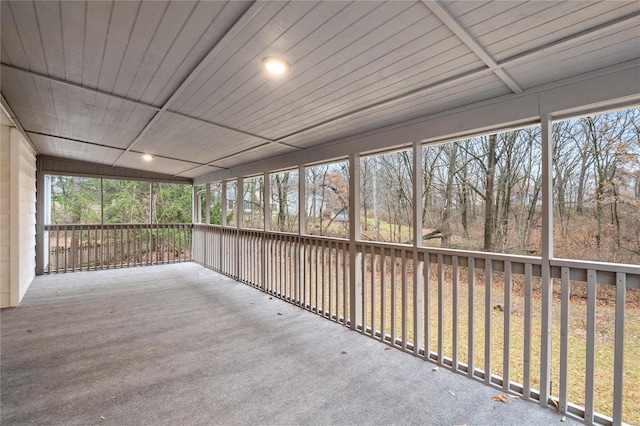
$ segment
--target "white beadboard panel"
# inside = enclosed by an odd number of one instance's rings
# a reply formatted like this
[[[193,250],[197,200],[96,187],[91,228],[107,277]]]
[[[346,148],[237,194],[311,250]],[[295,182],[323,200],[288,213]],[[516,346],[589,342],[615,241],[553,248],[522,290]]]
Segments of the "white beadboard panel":
[[[125,96],[128,92],[139,68],[158,29],[159,24],[165,15],[169,6],[169,2],[165,1],[159,1],[155,2],[142,2],[133,28],[127,43],[127,48],[124,54],[123,59],[116,78],[113,93]]]
[[[206,163],[216,158],[241,150],[264,143],[264,141],[255,137],[249,136],[210,124],[170,114],[165,114],[160,122],[154,126],[135,146],[135,150],[160,155],[202,163]],[[184,146],[189,146],[190,150],[185,150]]]
[[[110,23],[107,34],[97,88],[106,92],[113,92],[119,71],[122,66],[123,59],[129,43],[129,39],[140,10],[141,2],[137,1],[118,1],[113,4]]]
[[[383,107],[332,122],[330,126],[324,126],[286,139],[285,141],[296,146],[305,148],[314,147],[338,139],[370,131],[383,126],[399,122],[399,118],[410,117],[406,120],[413,119],[476,102],[480,100],[489,99],[510,93],[509,89],[495,75],[488,75],[483,78],[406,99],[393,105]],[[410,139],[400,141],[390,141],[390,146],[413,142]]]
[[[52,137],[29,133],[29,136],[39,153],[39,154],[83,161],[101,164],[107,164],[111,165],[118,157],[122,153],[122,149],[117,149],[68,140]]]
[[[281,90],[271,84],[262,84],[260,92],[251,93],[252,84],[242,88],[250,96],[245,96],[240,92],[241,101],[240,110],[233,104],[234,99],[227,99],[233,103],[219,102],[216,107],[206,112],[203,117],[218,116],[224,120],[231,117],[234,123],[251,121],[256,112],[260,115],[270,112],[279,111],[283,106],[296,111],[300,109],[296,101],[306,102],[310,99],[318,99],[319,92],[324,96],[350,96],[352,91],[358,87],[353,85],[372,73],[417,52],[425,52],[428,48],[427,37],[420,42],[414,41],[439,24],[433,19],[429,22],[428,13],[423,6],[409,3],[389,4],[385,3],[372,11],[337,35],[325,43],[319,46],[293,65],[295,73]],[[258,63],[263,54],[259,54],[253,62]],[[263,74],[259,74],[260,80],[264,81],[268,78]],[[414,59],[419,60],[420,54]],[[199,114],[199,109],[193,112]],[[369,81],[361,84],[366,85]]]
[[[146,88],[141,100],[159,105],[164,104],[183,81],[218,43],[237,21],[253,4],[249,1],[212,1],[208,2],[199,2],[189,20],[168,53],[166,59],[159,67],[154,77]]]
[[[112,16],[113,6],[112,2],[98,2],[87,2],[83,53],[82,84],[85,86],[95,88],[99,82],[104,55],[105,45]]]
[[[190,170],[180,173],[179,172],[179,176],[190,178],[194,178],[213,172],[221,170],[221,168],[207,165],[204,166],[198,166]]]
[[[128,98],[140,99],[142,94],[145,90],[160,65],[167,57],[167,55],[177,36],[184,30],[189,30],[187,26],[189,18],[195,10],[196,2],[186,1],[184,2],[173,2],[168,5],[148,45],[138,68],[135,73],[128,90],[122,90]],[[138,20],[139,23],[145,22]]]
[[[86,22],[87,2],[69,2],[65,1],[60,3],[61,15],[61,27],[64,50],[64,54],[63,58],[58,58],[63,60],[65,72],[65,80],[75,83],[81,84],[83,80],[83,71],[84,57],[83,59]]]
[[[11,2],[6,9],[2,8],[3,24],[5,12],[7,12],[7,22],[13,17],[14,27],[8,30],[17,31],[18,41],[22,46],[26,55],[27,63],[29,69],[40,73],[47,74],[48,70],[40,33],[34,2]]]
[[[61,19],[60,2],[49,2],[40,2],[34,3],[38,22],[39,24],[40,34],[47,65],[47,74],[56,78],[65,79],[65,70],[63,58],[65,53],[61,28]],[[13,64],[19,67],[21,65]]]
[[[295,67],[296,75],[302,75],[310,68],[309,62],[318,48],[330,37],[336,37],[335,27],[333,31],[325,29],[337,14],[348,13],[353,14],[355,8],[344,9],[348,3],[334,2],[323,2],[310,9],[306,8],[298,11],[300,18],[289,23],[279,34],[274,34],[273,42],[267,43],[269,39],[259,38],[264,47],[262,51],[256,50],[250,53],[255,56],[249,56],[245,50],[238,51],[229,65],[236,63],[242,64],[239,72],[233,73],[231,68],[225,71],[229,75],[233,75],[233,80],[213,88],[211,95],[195,108],[191,110],[191,114],[210,118],[219,112],[224,112],[237,101],[245,99],[249,94],[249,102],[259,99],[260,93],[270,88],[266,83],[275,82],[284,88],[294,86],[293,82],[287,82],[286,78],[274,80],[267,77],[261,70],[261,59],[267,56],[279,56],[284,58]],[[305,41],[316,40],[315,44],[306,42],[306,51],[302,52],[296,47],[301,40]],[[359,9],[355,18],[359,17],[368,10],[375,8],[375,3]],[[314,5],[307,2],[306,6]],[[296,88],[301,83],[295,83]]]
[[[313,5],[309,2],[294,2],[286,4],[282,2],[268,2],[259,10],[243,28],[243,30],[227,41],[225,46],[219,50],[214,60],[205,65],[200,73],[172,104],[171,109],[189,114],[219,87],[237,74],[240,69],[253,59],[255,55],[276,39],[286,28],[281,27],[270,21],[283,9],[292,8],[305,9]],[[258,62],[255,72],[260,71]]]
[[[228,168],[247,163],[253,162],[267,158],[277,157],[279,155],[292,152],[290,149],[281,145],[273,144],[267,144],[240,154],[214,161],[214,164],[221,167]]]
[[[10,3],[3,0],[0,4],[0,16],[2,20],[0,28],[0,42],[2,46],[2,62],[26,69],[30,68],[26,53],[22,44],[14,18]]]
[[[614,20],[640,11],[640,1],[588,2],[529,1],[527,2],[490,2],[478,7],[470,2],[456,2],[446,6],[456,18],[498,62],[522,53],[529,51]]]
[[[275,111],[271,117],[264,117],[250,122],[245,125],[248,131],[261,134],[274,139],[299,129],[348,113],[416,91],[430,87],[446,81],[445,74],[441,74],[444,69],[450,70],[455,68],[457,75],[461,76],[469,72],[482,69],[483,65],[471,54],[465,54],[461,57],[457,49],[450,49],[444,54],[438,55],[432,60],[426,59],[423,63],[423,68],[417,66],[403,72],[388,76],[384,75],[384,70],[365,79],[378,80],[364,86],[359,82],[354,83],[356,90],[348,96],[340,96],[340,91],[334,96],[320,96],[306,100],[300,100],[300,104],[297,110],[292,111],[286,106]]]
[[[127,152],[122,158],[119,164],[120,167],[138,169],[152,172],[163,173],[169,175],[176,175],[184,171],[197,165],[192,162],[188,162],[158,157],[154,157],[153,161],[149,162],[143,161],[141,153]]]
[[[5,68],[2,74],[2,91],[15,113],[20,119],[25,130],[111,146],[126,148],[156,112],[151,109],[128,102],[67,86],[62,86]]]
[[[622,63],[640,57],[640,32],[636,26],[630,24],[627,28],[620,28],[607,34],[598,40],[588,40],[578,44],[568,46],[564,49],[547,56],[511,67],[507,67],[506,71],[512,75],[517,75],[523,87],[527,88],[605,67],[613,63]],[[539,69],[545,69],[547,73],[541,74]]]
[[[339,105],[351,103],[364,104],[377,101],[381,98],[396,96],[399,90],[410,91],[444,79],[451,72],[461,73],[484,66],[447,28],[435,22],[435,17],[427,17],[359,55],[346,59],[335,72],[325,73],[311,81],[301,81],[302,87],[293,86],[295,90],[274,91],[260,101],[249,104],[242,110],[230,117],[233,107],[220,115],[228,118],[228,123],[241,123],[249,129],[272,122],[280,122],[283,116],[293,118],[297,115],[306,117],[312,109],[331,110],[329,114],[320,118],[321,120],[348,110],[350,106],[340,109]],[[403,49],[392,49],[398,44],[402,45]],[[424,31],[432,27],[433,31]],[[299,123],[302,128],[306,123]]]

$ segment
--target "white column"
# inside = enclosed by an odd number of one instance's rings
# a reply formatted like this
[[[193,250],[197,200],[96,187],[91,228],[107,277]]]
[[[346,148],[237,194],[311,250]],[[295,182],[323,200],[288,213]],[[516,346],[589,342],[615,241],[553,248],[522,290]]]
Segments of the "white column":
[[[306,235],[306,219],[307,221],[306,212],[306,169],[305,165],[299,165],[298,170],[299,187],[298,196],[298,218],[299,226],[298,235]]]
[[[208,226],[211,222],[210,217],[211,197],[211,184],[207,182],[206,186],[205,199],[205,222]]]
[[[423,243],[422,222],[423,200],[422,158],[423,148],[421,142],[414,142],[412,151],[413,155],[413,226],[413,281],[414,292],[413,299],[414,303],[413,307],[414,339],[414,354],[418,355],[419,349],[423,344],[423,313],[422,305],[424,302],[424,273],[423,275],[424,262],[419,259],[418,247],[421,247]]]
[[[227,226],[227,182],[223,181],[221,185],[221,225],[223,226]]]
[[[552,121],[550,115],[542,115],[541,120],[542,166],[542,296],[541,341],[540,384],[540,405],[546,408],[548,399],[551,393],[550,384],[551,372],[552,310],[553,282],[551,275],[550,261],[553,257],[553,206],[552,161],[553,157],[552,138]]]
[[[270,185],[270,175],[268,171],[263,174],[263,201],[264,223],[264,231],[271,231],[271,208]]]
[[[350,260],[350,275],[349,279],[350,291],[350,306],[349,310],[350,328],[356,330],[358,320],[362,320],[362,272],[361,268],[362,262],[362,253],[358,253],[356,249],[356,243],[360,238],[360,180],[361,176],[360,171],[360,156],[352,153],[349,157],[349,238]]]

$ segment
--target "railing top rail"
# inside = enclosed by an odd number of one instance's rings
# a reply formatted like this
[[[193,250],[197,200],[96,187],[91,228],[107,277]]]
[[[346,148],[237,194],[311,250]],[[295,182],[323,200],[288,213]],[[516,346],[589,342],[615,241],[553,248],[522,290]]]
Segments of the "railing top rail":
[[[147,223],[114,223],[104,224],[94,223],[92,224],[50,224],[44,225],[45,230],[54,230],[57,228],[78,229],[89,228],[93,229],[97,227],[106,228],[113,228],[126,226],[127,227],[149,228],[172,227],[181,226],[190,228],[194,225],[190,223],[155,223],[151,224]]]

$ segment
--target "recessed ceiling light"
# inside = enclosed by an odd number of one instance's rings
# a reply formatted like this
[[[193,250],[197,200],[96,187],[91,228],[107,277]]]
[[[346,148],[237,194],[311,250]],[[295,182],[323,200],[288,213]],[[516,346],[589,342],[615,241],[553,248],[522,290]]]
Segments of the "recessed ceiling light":
[[[148,162],[153,160],[153,156],[149,154],[143,154],[142,159],[143,157],[143,160]]]
[[[265,57],[262,61],[262,65],[265,70],[269,73],[275,75],[281,75],[287,72],[290,68],[290,64],[283,59],[275,57]]]

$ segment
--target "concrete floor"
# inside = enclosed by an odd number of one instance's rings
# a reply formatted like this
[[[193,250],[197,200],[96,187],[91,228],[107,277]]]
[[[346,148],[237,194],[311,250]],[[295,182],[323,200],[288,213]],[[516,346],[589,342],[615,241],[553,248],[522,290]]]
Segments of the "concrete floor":
[[[37,277],[20,307],[1,311],[1,425],[281,425],[288,424],[349,425],[362,424],[485,425],[560,424],[561,415],[528,402],[512,399],[505,404],[490,399],[500,392],[444,369],[433,371],[433,365],[396,350],[386,350],[383,344],[206,269],[191,263],[183,264]]]

